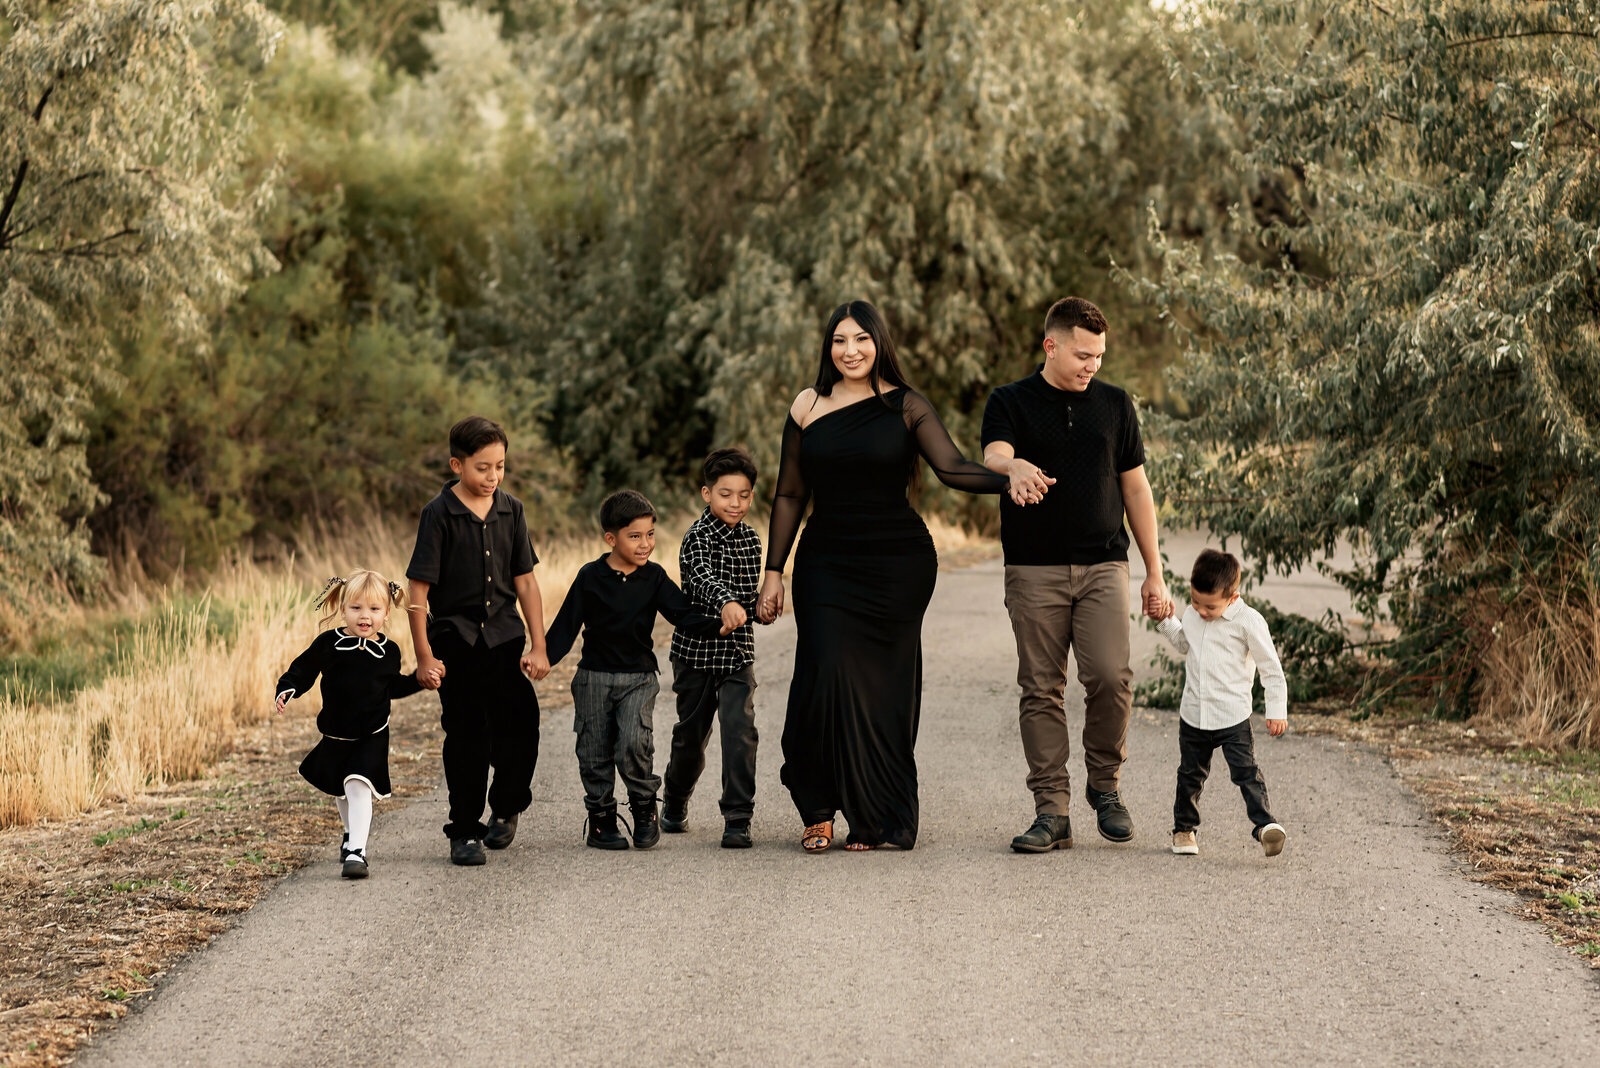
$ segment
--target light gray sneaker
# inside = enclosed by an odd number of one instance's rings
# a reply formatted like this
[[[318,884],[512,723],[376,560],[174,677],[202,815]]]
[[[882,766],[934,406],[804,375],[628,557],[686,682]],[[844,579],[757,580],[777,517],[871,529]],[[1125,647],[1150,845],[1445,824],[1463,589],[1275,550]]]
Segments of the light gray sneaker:
[[[1179,831],[1173,833],[1171,849],[1172,853],[1178,855],[1198,855],[1199,850],[1195,831]]]
[[[1287,835],[1286,830],[1280,825],[1274,822],[1262,827],[1258,835],[1259,840],[1267,857],[1277,856],[1282,852]]]

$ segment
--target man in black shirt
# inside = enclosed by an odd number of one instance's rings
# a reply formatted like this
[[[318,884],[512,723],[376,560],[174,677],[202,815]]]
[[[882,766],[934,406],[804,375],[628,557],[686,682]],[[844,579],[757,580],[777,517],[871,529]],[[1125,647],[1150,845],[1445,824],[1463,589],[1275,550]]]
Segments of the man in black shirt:
[[[504,475],[507,438],[499,424],[475,415],[457,423],[450,431],[452,481],[422,510],[415,549],[406,573],[410,581],[411,627],[421,679],[441,662],[449,666],[440,690],[444,740],[443,759],[450,809],[444,832],[451,841],[451,862],[468,866],[486,863],[483,848],[504,849],[514,838],[520,813],[532,803],[531,782],[539,751],[539,708],[529,677],[542,678],[550,669],[545,655],[542,599],[532,568],[536,565],[522,504],[498,486]],[[482,821],[486,794],[492,817],[487,826]]]
[[[1118,792],[1132,702],[1126,519],[1147,568],[1142,597],[1147,614],[1166,602],[1153,496],[1144,472],[1144,454],[1135,405],[1125,391],[1094,379],[1104,359],[1107,323],[1099,309],[1082,298],[1065,298],[1051,307],[1045,322],[1045,362],[1033,376],[995,389],[986,408],[981,432],[986,466],[1011,478],[1011,494],[1001,500],[1006,598],[1019,653],[1020,727],[1036,809],[1034,825],[1011,842],[1017,852],[1043,852],[1073,844],[1068,814],[1070,741],[1064,707],[1067,655],[1074,653],[1087,697],[1083,738],[1087,799],[1096,812],[1099,832],[1114,843],[1130,841],[1134,826]]]

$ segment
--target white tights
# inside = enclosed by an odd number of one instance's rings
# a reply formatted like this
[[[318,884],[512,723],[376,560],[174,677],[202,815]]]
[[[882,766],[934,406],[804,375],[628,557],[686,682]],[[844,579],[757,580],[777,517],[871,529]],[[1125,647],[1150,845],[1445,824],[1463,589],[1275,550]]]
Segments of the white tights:
[[[335,800],[348,837],[347,849],[364,855],[373,811],[373,796],[371,788],[363,779],[352,777],[344,781],[346,796]]]

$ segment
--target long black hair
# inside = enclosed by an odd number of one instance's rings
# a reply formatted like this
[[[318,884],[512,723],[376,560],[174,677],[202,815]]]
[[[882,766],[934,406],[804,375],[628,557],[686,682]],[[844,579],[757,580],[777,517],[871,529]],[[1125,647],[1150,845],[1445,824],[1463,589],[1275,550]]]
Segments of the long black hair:
[[[837,306],[830,316],[821,341],[819,371],[814,387],[818,396],[829,396],[833,386],[843,377],[835,365],[832,356],[832,338],[840,323],[851,318],[870,335],[875,345],[876,357],[870,372],[870,380],[874,394],[882,397],[885,382],[891,388],[912,388],[899,366],[894,345],[884,318],[874,305],[864,300],[854,300]]]

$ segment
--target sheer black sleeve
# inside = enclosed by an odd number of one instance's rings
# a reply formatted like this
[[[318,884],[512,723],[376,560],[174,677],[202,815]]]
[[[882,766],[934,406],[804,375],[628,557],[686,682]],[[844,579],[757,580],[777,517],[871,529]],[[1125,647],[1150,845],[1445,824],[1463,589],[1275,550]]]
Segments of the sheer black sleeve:
[[[765,570],[782,572],[793,547],[810,494],[801,469],[800,458],[802,429],[791,415],[786,420],[783,435],[779,472],[771,512],[768,540],[768,551]]]
[[[1009,487],[1009,478],[991,471],[981,463],[966,459],[952,441],[937,413],[927,398],[912,390],[905,390],[902,411],[906,427],[914,436],[919,450],[941,482],[955,489],[971,493],[1002,493]]]

